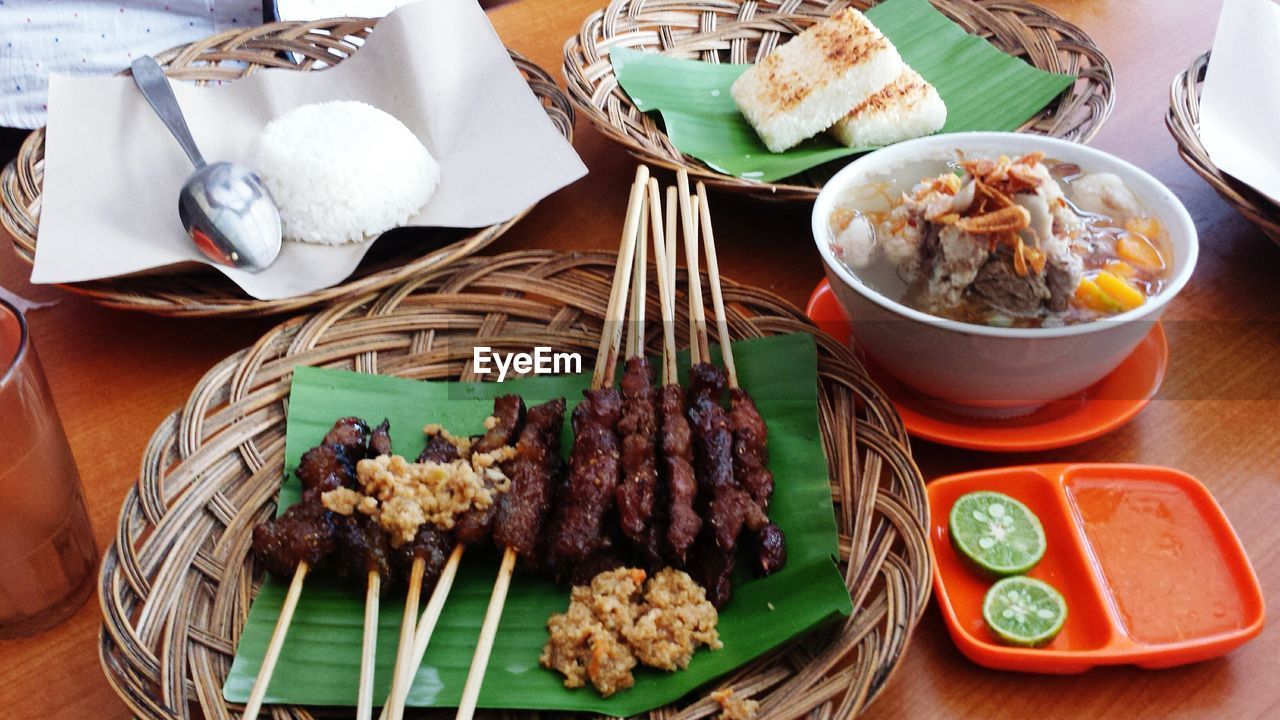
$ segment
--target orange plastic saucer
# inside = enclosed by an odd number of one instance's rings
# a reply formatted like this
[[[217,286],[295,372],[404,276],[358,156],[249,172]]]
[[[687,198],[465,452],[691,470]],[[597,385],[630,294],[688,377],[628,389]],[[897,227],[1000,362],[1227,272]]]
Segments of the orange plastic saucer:
[[[1026,415],[1005,419],[984,419],[961,416],[937,407],[897,381],[868,358],[860,356],[872,377],[898,409],[907,430],[912,436],[955,447],[992,452],[1018,452],[1047,450],[1069,446],[1099,437],[1125,424],[1148,404],[1162,384],[1169,360],[1168,343],[1162,326],[1158,321],[1133,352],[1117,369],[1090,388],[1077,395],[1050,403]],[[825,278],[813,291],[805,313],[820,329],[842,342],[849,343],[851,336],[849,320]]]
[[[927,488],[931,516],[930,547],[935,559],[934,591],[951,636],[961,652],[979,665],[1005,670],[1059,674],[1078,673],[1098,665],[1131,664],[1154,669],[1191,663],[1223,655],[1259,634],[1264,622],[1264,601],[1256,575],[1232,527],[1209,491],[1193,477],[1170,468],[1116,464],[1061,464],[1004,468],[949,476],[932,481]],[[948,535],[948,515],[959,496],[978,490],[1003,492],[1027,505],[1042,522],[1047,540],[1046,554],[1028,575],[1053,585],[1065,598],[1069,611],[1062,631],[1047,647],[1019,648],[999,644],[984,626],[982,601],[993,580],[976,575],[953,550]],[[1203,615],[1187,609],[1202,601],[1211,605]]]

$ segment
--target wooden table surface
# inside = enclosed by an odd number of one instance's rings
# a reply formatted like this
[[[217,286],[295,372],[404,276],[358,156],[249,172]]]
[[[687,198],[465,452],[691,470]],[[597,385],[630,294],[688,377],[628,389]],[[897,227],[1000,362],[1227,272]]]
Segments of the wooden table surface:
[[[1116,66],[1118,108],[1092,144],[1140,165],[1168,184],[1188,206],[1201,234],[1201,257],[1195,276],[1165,316],[1173,358],[1161,396],[1129,425],[1101,439],[1057,452],[1012,456],[972,453],[916,442],[916,457],[926,476],[1016,463],[1054,461],[1114,461],[1167,464],[1194,474],[1210,487],[1234,523],[1273,607],[1280,606],[1280,469],[1280,250],[1240,218],[1182,163],[1163,124],[1170,80],[1211,43],[1219,2],[1171,3],[1160,0],[1054,0],[1043,3],[1091,34]],[[274,323],[269,320],[170,320],[106,310],[54,288],[34,288],[24,281],[26,269],[6,251],[0,253],[0,284],[29,298],[57,301],[55,306],[30,313],[31,328],[79,466],[98,541],[105,546],[114,531],[119,505],[135,476],[147,438],[211,365],[254,340]],[[867,716],[881,717],[1280,717],[1280,686],[1274,675],[1280,632],[1269,626],[1256,640],[1225,658],[1169,671],[1102,668],[1069,678],[994,672],[971,664],[952,646],[935,607],[929,607],[900,667]],[[71,621],[39,637],[0,643],[0,717],[120,719],[129,715],[105,681],[97,659],[98,607],[92,600]],[[592,174],[547,200],[493,248],[493,252],[527,248],[585,249],[614,247],[634,162],[580,120],[575,144]],[[807,231],[808,208],[771,206],[719,195],[716,201],[722,267],[729,277],[763,286],[801,305],[823,273]],[[498,32],[507,43],[559,76],[562,42],[602,0],[525,0],[490,11]]]

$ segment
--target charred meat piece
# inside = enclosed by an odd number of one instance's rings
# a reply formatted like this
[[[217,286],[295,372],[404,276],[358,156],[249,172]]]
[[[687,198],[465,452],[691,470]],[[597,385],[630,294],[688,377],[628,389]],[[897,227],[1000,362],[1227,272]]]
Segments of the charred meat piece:
[[[627,565],[626,561],[615,551],[609,547],[592,552],[584,561],[575,563],[566,577],[570,585],[590,585],[595,576]]]
[[[524,400],[517,395],[504,395],[495,398],[493,416],[496,420],[483,436],[473,442],[471,447],[473,455],[496,450],[514,443],[522,428],[525,412]],[[491,537],[499,509],[501,498],[485,509],[473,508],[457,518],[454,530],[458,542],[469,544],[485,542]],[[492,490],[494,484],[486,475],[484,481],[487,488]]]
[[[753,538],[757,563],[754,569],[757,574],[764,576],[768,576],[780,569],[786,564],[787,556],[785,537],[781,529],[771,522],[756,531]]]
[[[767,509],[774,487],[773,477],[768,468],[767,428],[750,395],[739,387],[730,391],[731,403],[729,418],[733,436],[733,463],[735,479],[762,509]]]
[[[726,381],[723,371],[713,365],[704,362],[691,366],[688,396],[688,417],[692,431],[693,456],[703,502],[709,502],[716,488],[733,484],[732,434],[727,414],[719,403]]]
[[[691,366],[689,374],[689,399],[690,405],[700,398],[705,398],[715,402],[719,401],[727,382],[724,372],[711,363],[702,362]]]
[[[254,528],[252,547],[255,556],[271,574],[286,579],[293,576],[299,564],[305,562],[313,569],[334,552],[336,545],[333,515],[321,503],[319,490],[309,490],[303,494],[302,500],[289,508],[278,517],[265,521]]]
[[[340,446],[350,458],[363,458],[367,447],[369,428],[365,421],[356,417],[345,417],[336,421],[323,439],[322,444]]]
[[[389,422],[385,417],[381,424],[380,424],[370,432],[366,456],[370,458],[375,458],[382,455],[392,455],[392,445],[389,430]]]
[[[616,522],[616,515],[611,514],[602,521],[597,545],[581,557],[570,558],[554,552],[554,541],[560,537],[566,516],[565,505],[561,503],[556,507],[555,515],[548,524],[548,537],[540,549],[544,550],[539,567],[556,582],[574,585],[589,584],[593,575],[628,564],[629,560],[623,553],[623,539]]]
[[[417,462],[449,463],[461,459],[457,446],[442,435],[436,434],[430,436],[424,449],[417,458]]]
[[[337,542],[336,569],[339,576],[363,588],[367,581],[367,574],[377,571],[384,591],[392,587],[396,579],[393,550],[389,536],[376,519],[358,513],[350,516],[336,516],[334,520],[335,533]]]
[[[736,555],[732,552],[725,552],[716,547],[714,539],[704,536],[691,552],[690,566],[687,572],[705,589],[707,598],[717,609],[722,608],[732,599],[732,576],[736,563]]]
[[[717,546],[726,553],[733,553],[750,505],[754,505],[733,478],[732,437],[727,414],[719,404],[704,393],[694,399],[688,413],[692,433],[695,463],[702,502],[706,503],[705,525],[709,525],[710,533]]]
[[[321,493],[343,487],[353,487],[355,480],[355,470],[348,456],[341,446],[324,444],[307,450],[301,458],[295,472],[305,490],[316,490]]]
[[[662,453],[662,478],[667,510],[665,538],[666,551],[678,565],[684,565],[687,552],[697,538],[703,523],[696,509],[698,488],[692,461],[691,431],[685,413],[684,390],[675,383],[663,386],[660,397]]]
[[[642,537],[639,541],[633,541],[633,554],[636,562],[652,575],[663,569],[672,566],[672,561],[668,558],[666,539],[666,529],[665,524],[655,522],[646,528]]]
[[[472,508],[457,518],[453,529],[459,543],[474,544],[483,543],[491,537],[499,505],[494,504],[482,509]],[[486,488],[492,489],[492,484],[486,480]]]
[[[617,427],[621,439],[621,457],[622,479],[616,491],[616,500],[622,532],[639,548],[647,544],[648,529],[652,520],[657,483],[656,450],[657,418],[651,369],[646,358],[639,356],[628,360],[621,382],[622,414]]]
[[[717,489],[707,509],[706,525],[717,546],[727,552],[732,552],[737,546],[737,540],[744,527],[754,532],[767,525],[769,521],[767,516],[743,489],[736,486],[723,486]]]
[[[430,524],[424,524],[419,529],[413,541],[404,545],[395,551],[399,572],[403,577],[409,577],[414,560],[420,558],[424,561],[425,568],[423,584],[424,589],[434,585],[454,545],[454,540],[449,533],[442,532]]]
[[[492,427],[487,427],[484,435],[472,445],[472,453],[483,453],[490,452],[515,443],[525,415],[525,403],[519,395],[509,394],[495,398],[494,403]]]
[[[602,524],[606,514],[615,508],[615,492],[620,476],[620,453],[616,427],[621,415],[621,400],[618,392],[610,387],[583,391],[586,398],[575,409],[573,415],[574,442],[570,457],[568,485],[561,499],[559,520],[551,549],[554,555],[566,561],[582,561],[603,545]]]
[[[756,533],[769,522],[762,508],[740,482],[735,452],[740,446],[747,451],[745,459],[760,466],[751,469],[768,471],[762,465],[765,449],[762,445],[749,448],[742,443],[765,439],[759,434],[767,431],[751,403],[747,412],[739,396],[739,420],[745,420],[750,414],[759,422],[746,424],[746,434],[739,438],[727,414],[710,390],[718,385],[713,378],[724,376],[719,370],[703,363],[703,370],[691,373],[707,378],[701,385],[707,391],[695,395],[691,387],[691,406],[689,414],[701,496],[707,503],[704,521],[704,542],[709,538],[721,552],[732,555],[744,526]],[[759,477],[753,477],[758,490],[764,492],[764,482]],[[766,486],[772,487],[771,475]]]
[[[730,417],[734,446],[734,476],[739,486],[750,497],[753,507],[744,509],[743,521],[754,534],[754,550],[756,554],[756,571],[766,576],[781,568],[786,562],[785,538],[780,528],[768,520],[765,512],[774,488],[773,476],[768,469],[767,428],[752,399],[745,390],[735,388],[730,391],[731,404]],[[718,494],[713,505],[721,499]],[[717,535],[717,543],[723,539]]]
[[[511,484],[509,491],[501,497],[494,529],[495,540],[505,548],[510,548],[527,560],[538,557],[539,544],[551,507],[555,489],[562,471],[562,461],[560,455],[561,435],[566,404],[563,397],[529,408],[516,445],[517,457],[503,464],[503,469]]]

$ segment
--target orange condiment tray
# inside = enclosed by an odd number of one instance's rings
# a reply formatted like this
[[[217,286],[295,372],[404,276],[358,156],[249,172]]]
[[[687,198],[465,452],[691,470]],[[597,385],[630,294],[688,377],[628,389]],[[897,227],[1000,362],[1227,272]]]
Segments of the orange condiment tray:
[[[1133,664],[1146,668],[1163,668],[1200,661],[1225,654],[1257,635],[1264,625],[1264,601],[1256,575],[1230,523],[1208,490],[1191,475],[1163,467],[1115,464],[1063,464],[1004,468],[943,477],[927,485],[931,519],[930,546],[935,558],[934,583],[937,601],[955,644],[973,662],[996,669],[1059,674],[1078,673],[1098,665]],[[1022,502],[1040,518],[1048,542],[1045,556],[1028,575],[1054,585],[1065,598],[1069,610],[1063,631],[1043,648],[1016,648],[997,643],[982,619],[982,601],[993,580],[976,575],[953,550],[948,535],[948,515],[957,497],[976,490],[1000,491]]]

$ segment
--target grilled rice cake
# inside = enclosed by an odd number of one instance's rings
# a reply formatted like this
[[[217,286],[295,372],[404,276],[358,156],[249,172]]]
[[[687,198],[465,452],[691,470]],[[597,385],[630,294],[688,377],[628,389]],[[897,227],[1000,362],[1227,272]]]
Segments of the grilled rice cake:
[[[735,103],[769,149],[774,152],[781,152],[827,129],[865,99],[895,80],[905,65],[890,41],[857,10],[845,9],[808,29],[747,70],[734,82],[731,91]]]
[[[861,103],[830,128],[829,132],[839,142],[850,147],[865,147],[882,146],[934,133],[942,128],[947,119],[947,108],[937,90],[912,69],[905,67],[899,76],[891,83]]]

